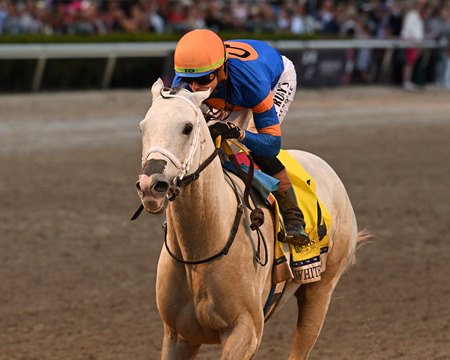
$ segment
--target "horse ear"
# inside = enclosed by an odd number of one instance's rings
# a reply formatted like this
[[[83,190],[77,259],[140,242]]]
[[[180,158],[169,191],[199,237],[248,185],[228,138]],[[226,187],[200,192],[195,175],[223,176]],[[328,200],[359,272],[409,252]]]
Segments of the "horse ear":
[[[160,95],[160,92],[161,90],[164,86],[164,84],[161,78],[157,78],[159,79],[152,85],[151,91],[153,100]]]
[[[209,89],[205,91],[198,91],[194,93],[192,93],[192,101],[199,106],[201,105],[203,101],[209,97],[210,93],[210,89]]]

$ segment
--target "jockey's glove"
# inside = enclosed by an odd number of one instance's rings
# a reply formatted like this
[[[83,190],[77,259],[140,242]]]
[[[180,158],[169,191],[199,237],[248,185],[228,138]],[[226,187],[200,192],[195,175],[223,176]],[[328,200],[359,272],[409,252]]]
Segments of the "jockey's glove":
[[[242,139],[243,135],[241,129],[237,126],[234,124],[230,122],[225,123],[221,122],[216,122],[216,123],[210,126],[209,125],[209,130],[214,141],[219,135],[222,135],[222,139]]]

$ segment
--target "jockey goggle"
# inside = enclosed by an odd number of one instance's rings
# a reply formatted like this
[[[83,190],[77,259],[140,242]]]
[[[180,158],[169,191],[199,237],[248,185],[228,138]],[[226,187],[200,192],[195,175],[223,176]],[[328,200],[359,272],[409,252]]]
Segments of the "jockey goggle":
[[[197,77],[182,77],[181,79],[186,83],[191,84],[195,82],[197,84],[202,86],[210,84],[216,77],[217,75],[215,71],[213,72],[203,76]]]

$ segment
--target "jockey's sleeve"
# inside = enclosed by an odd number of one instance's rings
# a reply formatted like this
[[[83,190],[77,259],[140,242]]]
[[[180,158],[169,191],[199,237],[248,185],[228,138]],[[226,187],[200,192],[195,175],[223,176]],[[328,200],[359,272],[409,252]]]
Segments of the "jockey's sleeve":
[[[267,134],[258,134],[250,132],[245,129],[245,137],[241,142],[246,146],[252,151],[260,155],[265,156],[273,157],[279,154],[281,147],[281,136],[274,136]]]
[[[256,153],[265,156],[276,156],[279,152],[281,148],[281,128],[274,105],[269,110],[259,113],[253,112],[253,117],[258,133],[255,133],[245,130],[245,136],[242,142],[243,144]]]

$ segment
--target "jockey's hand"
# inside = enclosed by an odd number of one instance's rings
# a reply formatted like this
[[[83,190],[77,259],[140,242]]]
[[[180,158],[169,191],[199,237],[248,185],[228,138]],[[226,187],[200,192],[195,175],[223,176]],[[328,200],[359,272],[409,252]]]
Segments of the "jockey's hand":
[[[210,126],[209,125],[209,130],[214,141],[221,134],[223,139],[241,139],[243,136],[242,132],[240,128],[234,124],[230,122],[225,123],[221,122],[216,122],[216,123]]]

